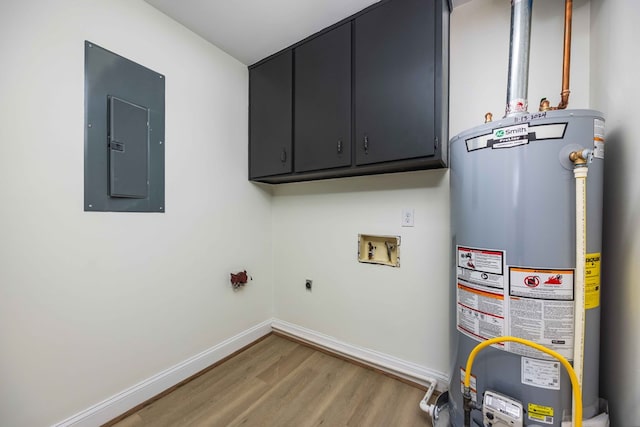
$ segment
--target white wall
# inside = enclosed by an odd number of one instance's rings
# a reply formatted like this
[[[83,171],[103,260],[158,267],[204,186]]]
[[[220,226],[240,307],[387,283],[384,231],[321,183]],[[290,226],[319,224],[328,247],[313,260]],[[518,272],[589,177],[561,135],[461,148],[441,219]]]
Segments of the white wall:
[[[449,370],[449,281],[450,249],[448,172],[435,171],[280,185],[275,188],[273,201],[274,237],[275,304],[277,317],[357,345],[383,352],[446,374]],[[451,21],[450,135],[481,123],[487,110],[502,117],[505,102],[510,12],[509,4],[503,0],[476,0],[453,10]],[[557,104],[561,87],[563,4],[555,0],[538,0],[534,6],[532,38],[530,93],[532,111],[536,111],[539,99],[545,95]],[[574,3],[574,45],[571,106],[588,108],[589,90],[589,2],[579,0]],[[356,260],[357,233],[375,233],[402,236],[400,268],[359,264]],[[400,228],[401,209],[415,208],[415,228]],[[314,290],[310,293],[304,290],[304,278],[314,279]]]
[[[273,219],[276,317],[320,332],[351,344],[375,350],[443,372],[448,371],[448,302],[449,239],[448,172],[432,171],[281,185],[274,190]],[[401,236],[400,268],[359,263],[357,259],[358,233]],[[415,228],[401,227],[402,208],[415,208]],[[305,278],[313,279],[313,291],[309,292],[304,289]]]
[[[47,425],[68,417],[272,316],[271,194],[247,181],[247,68],[140,0],[0,1],[0,302],[0,425],[13,427]],[[86,39],[166,75],[166,214],[83,213],[83,159],[84,43]],[[233,293],[229,284],[229,272],[246,268],[255,279],[244,291]]]
[[[640,419],[640,364],[640,312],[638,305],[640,298],[640,195],[640,174],[637,164],[638,157],[637,112],[635,101],[640,98],[640,89],[636,71],[640,66],[637,43],[640,39],[640,3],[634,0],[592,0],[591,8],[592,22],[591,54],[593,106],[605,112],[607,127],[604,206],[601,347],[601,392],[610,403],[612,426],[636,426]]]
[[[482,123],[486,112],[492,112],[495,119],[503,117],[505,111],[510,27],[510,2],[503,0],[474,0],[455,9],[451,17],[450,128],[450,136]],[[564,2],[557,0],[535,0],[533,5],[530,52],[529,95],[529,112],[537,111],[540,99],[546,97],[556,106],[560,100],[562,71]],[[571,85],[570,108],[589,108],[589,33],[590,17],[589,0],[575,0],[573,4],[573,31],[570,81]]]

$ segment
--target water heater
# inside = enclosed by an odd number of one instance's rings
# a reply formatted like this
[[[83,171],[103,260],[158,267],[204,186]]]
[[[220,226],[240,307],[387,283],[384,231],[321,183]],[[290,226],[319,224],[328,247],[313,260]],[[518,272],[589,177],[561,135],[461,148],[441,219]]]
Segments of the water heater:
[[[533,341],[559,353],[571,361],[574,354],[574,302],[577,264],[585,265],[585,309],[584,364],[582,385],[584,418],[592,418],[599,410],[598,385],[601,231],[602,208],[604,119],[600,112],[589,110],[554,110],[527,114],[517,114],[473,128],[454,137],[450,144],[451,208],[455,271],[452,289],[456,316],[452,334],[456,348],[449,386],[449,402],[451,425],[463,426],[462,383],[467,356],[478,343],[498,336],[515,336]],[[570,380],[560,363],[537,350],[512,342],[498,343],[479,354],[472,369],[471,396],[480,406],[489,392],[496,412],[473,411],[472,418],[477,425],[504,425],[485,423],[495,415],[516,419],[519,415],[524,426],[562,426],[562,421],[570,420],[572,409]],[[590,150],[586,191],[586,259],[576,259],[576,193],[571,153]],[[521,414],[516,415],[519,403]]]
[[[431,415],[434,426],[473,427],[579,427],[609,427],[608,415],[599,396],[600,279],[605,121],[602,112],[584,109],[568,109],[569,92],[572,0],[565,0],[565,18],[561,102],[554,108],[544,97],[537,112],[529,113],[527,99],[532,0],[511,0],[511,22],[508,77],[505,116],[495,122],[487,112],[485,123],[453,137],[450,142],[451,215],[453,250],[451,298],[452,302],[451,340],[453,353],[448,392],[429,406],[427,393],[419,406]]]

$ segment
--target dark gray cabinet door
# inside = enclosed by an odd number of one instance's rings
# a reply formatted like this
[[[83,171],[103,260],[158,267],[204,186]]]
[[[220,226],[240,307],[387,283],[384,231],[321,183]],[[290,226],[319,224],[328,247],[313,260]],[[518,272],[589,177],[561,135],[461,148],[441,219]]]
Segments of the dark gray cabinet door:
[[[396,160],[434,155],[435,123],[435,33],[436,29],[434,0],[393,0],[355,19],[355,134],[356,164],[361,165]]]
[[[294,131],[295,159],[294,166],[296,172],[319,170],[351,165],[351,24],[350,21],[295,48],[294,55],[295,70],[294,85],[295,108]]]
[[[292,51],[287,51],[249,70],[249,179],[289,173],[292,171],[292,67]]]

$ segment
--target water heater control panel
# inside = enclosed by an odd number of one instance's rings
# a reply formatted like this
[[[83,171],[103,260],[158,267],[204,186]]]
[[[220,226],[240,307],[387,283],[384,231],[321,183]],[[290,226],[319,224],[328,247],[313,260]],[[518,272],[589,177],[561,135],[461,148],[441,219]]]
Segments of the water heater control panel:
[[[483,423],[485,427],[523,427],[523,407],[521,402],[495,392],[487,390],[484,394],[482,411],[483,415]]]

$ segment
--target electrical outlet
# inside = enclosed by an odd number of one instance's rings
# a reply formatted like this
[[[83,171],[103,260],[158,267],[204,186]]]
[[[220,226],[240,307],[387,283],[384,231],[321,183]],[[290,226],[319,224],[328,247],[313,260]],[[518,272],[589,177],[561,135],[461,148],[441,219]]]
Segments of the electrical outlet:
[[[402,215],[401,226],[404,227],[414,227],[414,211],[415,210],[406,208],[402,210]]]
[[[308,279],[306,279],[305,284],[305,289],[308,291],[312,291],[312,280]]]

